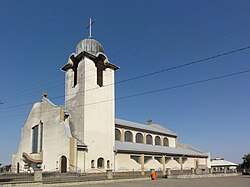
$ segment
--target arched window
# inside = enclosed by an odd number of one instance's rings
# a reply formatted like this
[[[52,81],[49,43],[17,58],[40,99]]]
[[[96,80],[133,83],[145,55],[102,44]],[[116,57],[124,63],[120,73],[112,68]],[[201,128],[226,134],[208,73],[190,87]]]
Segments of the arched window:
[[[155,145],[161,145],[161,141],[159,136],[156,136],[155,139]]]
[[[107,167],[109,170],[110,166],[110,161],[108,159],[107,163]]]
[[[143,143],[143,135],[141,133],[137,133],[136,136],[136,143]]]
[[[126,131],[125,134],[125,141],[128,142],[133,142],[133,136],[131,132],[130,131]]]
[[[121,141],[121,133],[119,129],[115,129],[115,140]]]
[[[100,168],[104,168],[104,159],[102,158],[98,158],[97,163],[97,167]]]
[[[61,172],[63,173],[67,172],[67,158],[65,156],[61,156]]]
[[[152,136],[151,135],[147,135],[146,138],[146,144],[153,144],[152,140]]]
[[[169,146],[169,142],[168,138],[164,137],[163,140],[163,146]]]
[[[95,160],[91,160],[91,168],[95,168],[94,161]]]

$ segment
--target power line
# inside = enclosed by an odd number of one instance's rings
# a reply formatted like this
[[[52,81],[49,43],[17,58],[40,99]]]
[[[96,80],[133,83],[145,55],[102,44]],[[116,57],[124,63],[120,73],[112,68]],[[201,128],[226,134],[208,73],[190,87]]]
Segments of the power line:
[[[14,97],[9,95],[13,95],[13,94],[7,95],[10,97],[5,98],[4,100],[6,103],[6,100],[13,99],[29,95],[33,95],[31,94],[41,92],[41,90],[47,90],[64,86],[64,83],[63,83],[61,84],[60,84],[45,88],[36,90],[37,91],[33,91],[26,93],[24,92],[26,91],[30,90],[30,88],[23,91],[21,91],[25,93],[19,95],[15,95],[19,92],[14,93]],[[223,35],[229,31],[223,31],[225,32],[221,32],[215,33],[217,36],[212,38],[215,38],[219,36]],[[232,30],[230,30],[230,32],[238,31],[243,29],[241,27],[237,27]],[[207,38],[203,40],[199,40],[198,43],[202,43],[207,41],[211,38],[213,37],[208,37]],[[88,79],[85,78],[92,78],[87,80],[91,80],[94,75],[90,75],[86,77],[85,76],[84,80],[78,81],[81,82]],[[198,42],[193,41],[185,47],[189,47],[190,45],[194,45]],[[125,67],[127,66],[128,67],[135,66],[133,65],[126,64]],[[249,24],[244,24],[240,26],[245,26],[249,27]],[[86,70],[86,72],[90,71],[96,68],[91,68],[93,69]],[[179,48],[174,48],[174,51],[177,51],[178,49]],[[161,55],[165,55],[167,53],[161,53]],[[50,78],[48,78],[44,80],[50,80]],[[56,77],[59,75],[55,76]],[[171,49],[170,47],[169,49]]]
[[[200,84],[208,82],[226,78],[235,76],[243,74],[250,73],[250,69],[246,70],[223,75],[200,80],[187,83],[181,84],[174,86],[157,89],[149,91],[142,92],[134,94],[116,98],[114,99],[105,100],[91,103],[88,103],[84,105],[78,105],[71,107],[74,108],[98,104],[102,103],[107,102],[118,100],[128,99],[129,98],[136,97],[149,94],[166,91],[179,88],[186,87],[198,84]],[[50,112],[57,109],[52,109],[54,110],[50,110],[42,112],[35,113],[29,114],[21,114],[5,116],[0,116],[0,118],[6,118],[19,116],[28,115],[32,115],[39,114],[47,112]]]
[[[194,65],[192,64],[197,64],[203,62],[214,59],[231,54],[246,50],[250,49],[250,46],[246,46],[248,47],[245,47],[230,51],[220,54],[212,56],[202,59],[183,64],[169,68],[164,69],[145,74],[131,78],[116,82],[115,84],[118,84],[131,81],[134,80],[140,79],[145,77],[152,76],[157,74],[164,73],[164,72],[180,68],[187,66]]]
[[[234,8],[239,6],[240,5],[242,4],[238,3],[237,3],[232,6],[224,8],[220,10],[219,11],[217,14],[221,14],[231,9],[235,9]],[[133,49],[146,44],[147,43],[152,43],[152,40],[151,42],[147,41],[145,42],[144,42],[140,44],[138,44],[134,46],[130,46],[129,49],[125,50],[118,51],[118,53],[123,52],[123,53],[128,51],[129,50]],[[167,33],[165,33],[155,38],[163,38],[160,36],[166,36],[172,33],[174,33],[179,30],[181,30],[181,28],[177,29],[175,29]],[[46,80],[50,80],[50,78],[48,78],[43,80],[42,80],[37,83],[34,83],[34,85],[36,85],[41,82],[42,83]],[[190,24],[193,25],[194,23],[198,23],[203,20],[203,19],[201,20],[195,21]],[[57,77],[60,75],[55,75],[57,76],[52,76],[51,78]],[[16,90],[19,90],[17,89],[13,91],[12,92],[11,96]],[[154,39],[153,42],[156,42],[157,40],[158,39]],[[117,52],[115,53],[110,53],[113,55],[117,54]],[[14,98],[17,98],[18,96],[17,97],[15,96]],[[26,88],[25,92],[27,90]],[[31,95],[29,94],[28,94],[26,95]],[[15,92],[14,95],[16,94]],[[189,23],[188,25],[190,25]],[[45,89],[47,89],[46,87]],[[9,94],[8,96],[10,96]],[[23,94],[22,96],[24,96]],[[8,97],[7,99],[9,99]],[[11,98],[12,100],[12,97]]]
[[[219,54],[205,58],[193,61],[179,65],[153,72],[145,74],[127,79],[113,83],[103,86],[104,87],[111,86],[116,84],[120,84],[136,80],[151,76],[152,76],[169,71],[185,67],[196,64],[201,63],[203,63],[210,60],[225,56],[242,51],[250,49],[250,46],[245,46],[247,47],[244,47],[233,50]],[[33,103],[28,102],[30,103],[25,103],[11,106],[7,107],[0,108],[0,110],[14,108],[28,105]],[[75,94],[77,93],[73,93],[71,94],[66,94],[58,96],[53,97],[50,99],[56,99],[71,95]],[[95,90],[100,88],[101,87],[97,87],[93,88],[77,92],[80,93]]]
[[[29,88],[24,90],[18,93],[21,93],[18,95],[16,95],[18,92],[8,95],[9,97],[4,98],[3,100],[5,101],[11,99],[18,98],[23,96],[32,95],[30,94],[41,92],[41,90],[41,89],[31,90],[33,91],[27,92],[28,91],[32,89]],[[61,84],[57,84],[46,88],[44,88],[42,90],[49,90],[55,88],[61,87],[64,86],[64,83],[59,83]],[[85,72],[91,71],[92,70],[96,68],[91,68],[93,69],[86,70]],[[46,78],[48,79],[44,79],[46,80],[50,80],[50,78]],[[35,87],[39,87],[40,84],[39,84]],[[91,77],[93,76],[88,76],[85,78]],[[59,77],[57,76],[59,75],[55,76],[55,77]],[[41,83],[43,83],[42,81]]]
[[[188,83],[178,85],[170,87],[163,88],[159,89],[146,92],[139,93],[132,95],[121,97],[116,99],[116,100],[130,98],[130,97],[134,97],[144,95],[153,93],[160,92],[164,91],[178,88],[185,87],[193,85],[207,82],[216,80],[225,78],[234,76],[247,73],[250,73],[250,69],[242,71],[229,74],[227,74],[220,76],[210,78],[201,80]]]
[[[250,46],[245,46],[247,47],[244,47],[233,50],[219,54],[205,58],[193,61],[176,66],[175,66],[157,71],[156,71],[138,76],[127,79],[113,83],[103,86],[104,87],[111,86],[116,84],[120,84],[136,80],[151,76],[155,75],[169,71],[181,68],[192,65],[205,62],[210,60],[225,56],[231,54],[246,50],[250,49]],[[14,108],[31,104],[30,102],[28,103],[20,104],[7,107],[0,108],[0,110]],[[65,95],[67,94],[53,97],[50,99],[56,99],[61,98],[67,96],[76,94],[77,93],[74,93]],[[93,88],[77,92],[80,93],[95,90],[100,88],[101,87],[97,87]]]

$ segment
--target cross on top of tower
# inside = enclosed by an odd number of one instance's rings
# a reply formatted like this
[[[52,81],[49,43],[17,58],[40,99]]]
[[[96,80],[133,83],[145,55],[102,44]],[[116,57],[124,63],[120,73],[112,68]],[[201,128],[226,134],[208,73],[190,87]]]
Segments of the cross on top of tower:
[[[92,25],[95,21],[94,19],[92,22],[92,18],[90,18],[89,23],[89,25],[85,28],[88,29],[89,29],[89,37],[87,38],[92,38]]]

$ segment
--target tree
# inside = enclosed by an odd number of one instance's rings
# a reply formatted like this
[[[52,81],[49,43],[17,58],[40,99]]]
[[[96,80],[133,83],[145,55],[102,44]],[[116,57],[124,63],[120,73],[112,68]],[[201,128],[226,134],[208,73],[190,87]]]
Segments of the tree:
[[[245,155],[244,155],[242,159],[243,159],[242,168],[245,169],[250,169],[250,153],[249,153]]]

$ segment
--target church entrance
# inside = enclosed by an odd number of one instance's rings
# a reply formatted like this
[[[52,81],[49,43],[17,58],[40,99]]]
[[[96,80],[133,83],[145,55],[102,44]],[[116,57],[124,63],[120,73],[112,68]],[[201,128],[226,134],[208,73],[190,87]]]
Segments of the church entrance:
[[[62,156],[61,159],[61,172],[63,173],[67,172],[67,158],[64,156]]]

